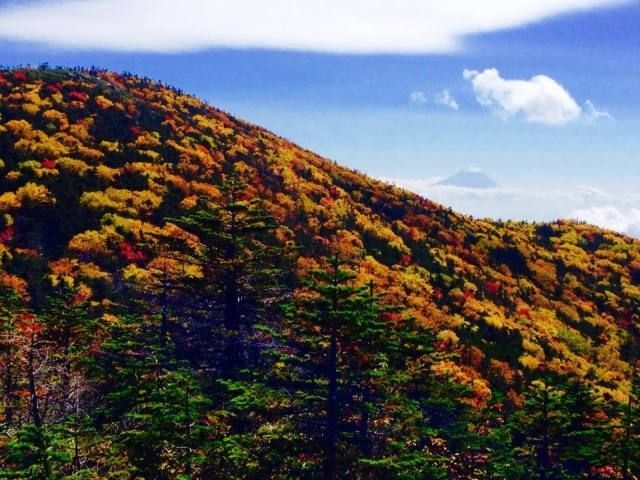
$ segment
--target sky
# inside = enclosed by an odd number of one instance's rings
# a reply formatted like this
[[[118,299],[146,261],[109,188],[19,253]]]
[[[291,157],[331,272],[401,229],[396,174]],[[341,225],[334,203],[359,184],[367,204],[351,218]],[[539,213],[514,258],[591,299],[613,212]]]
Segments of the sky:
[[[92,66],[131,72],[167,82],[237,116],[268,129],[341,164],[406,187],[457,210],[479,217],[532,220],[576,218],[640,237],[640,0],[515,0],[505,1],[345,0],[111,0],[0,0],[0,64]],[[483,191],[434,184],[439,180],[469,166],[481,169],[501,186]]]

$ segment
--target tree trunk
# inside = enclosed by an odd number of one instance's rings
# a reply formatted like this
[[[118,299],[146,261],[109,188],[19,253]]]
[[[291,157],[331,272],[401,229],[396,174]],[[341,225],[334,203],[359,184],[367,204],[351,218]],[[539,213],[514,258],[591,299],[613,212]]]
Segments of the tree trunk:
[[[327,364],[328,386],[327,409],[327,418],[325,436],[325,447],[324,480],[336,480],[337,436],[338,414],[337,389],[337,334],[334,318],[331,330],[331,341]]]
[[[37,389],[35,374],[35,361],[34,354],[36,346],[35,333],[32,333],[28,357],[27,370],[30,399],[30,411],[33,423],[36,428],[36,436],[34,440],[35,445],[39,452],[41,464],[44,474],[44,478],[49,480],[52,476],[51,466],[47,457],[47,450],[46,439],[44,435],[44,423],[40,412],[39,397]]]

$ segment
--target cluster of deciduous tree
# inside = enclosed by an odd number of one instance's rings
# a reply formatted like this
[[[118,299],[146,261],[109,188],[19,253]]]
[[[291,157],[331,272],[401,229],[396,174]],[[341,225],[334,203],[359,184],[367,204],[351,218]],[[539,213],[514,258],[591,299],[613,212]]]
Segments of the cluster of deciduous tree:
[[[374,281],[358,282],[359,266],[334,256],[318,259],[318,267],[307,271],[293,294],[291,252],[273,240],[274,219],[254,203],[242,199],[243,186],[233,174],[221,187],[226,199],[221,205],[203,197],[189,214],[171,220],[184,229],[184,236],[158,239],[163,255],[157,264],[122,287],[138,301],[125,306],[91,302],[82,284],[60,272],[50,275],[42,306],[35,312],[28,297],[7,287],[0,290],[2,398],[0,417],[0,478],[57,479],[70,478],[219,478],[223,479],[304,478],[583,479],[632,478],[640,472],[637,391],[632,391],[624,405],[602,397],[581,380],[540,368],[518,391],[498,392],[483,407],[473,404],[473,391],[434,366],[452,358],[426,329],[405,316],[400,306],[382,304]]]
[[[628,238],[571,222],[537,225],[481,221],[458,215],[426,200],[338,166],[265,131],[242,122],[176,90],[138,77],[102,71],[43,69],[0,70],[0,363],[3,401],[0,416],[0,476],[15,478],[495,478],[631,478],[638,474],[637,333],[640,286],[640,244]]]

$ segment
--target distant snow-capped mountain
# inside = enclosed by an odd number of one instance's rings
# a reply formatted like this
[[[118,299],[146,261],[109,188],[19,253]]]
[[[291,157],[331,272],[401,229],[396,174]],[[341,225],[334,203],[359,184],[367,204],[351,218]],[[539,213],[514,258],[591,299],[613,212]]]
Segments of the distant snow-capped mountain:
[[[442,185],[463,187],[481,189],[494,188],[499,186],[494,180],[489,177],[479,169],[475,167],[467,167],[448,177],[436,183],[436,185]]]

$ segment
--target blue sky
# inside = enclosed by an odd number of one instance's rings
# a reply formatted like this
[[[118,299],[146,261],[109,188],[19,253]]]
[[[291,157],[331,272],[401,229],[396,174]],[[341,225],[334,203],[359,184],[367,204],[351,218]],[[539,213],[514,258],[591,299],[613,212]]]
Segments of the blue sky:
[[[446,5],[415,0],[380,1],[346,0],[294,2],[290,0],[237,0],[238,13],[220,0],[171,2],[167,0],[87,0],[83,2],[47,1],[0,2],[0,64],[95,65],[119,71],[127,70],[171,83],[247,120],[252,121],[340,163],[411,188],[427,196],[477,216],[544,220],[573,216],[633,234],[640,233],[640,4],[637,0],[512,0],[512,11],[500,1],[468,2],[449,0]],[[471,165],[481,168],[503,187],[491,193],[432,187],[434,180]],[[309,11],[291,5],[305,5]]]

